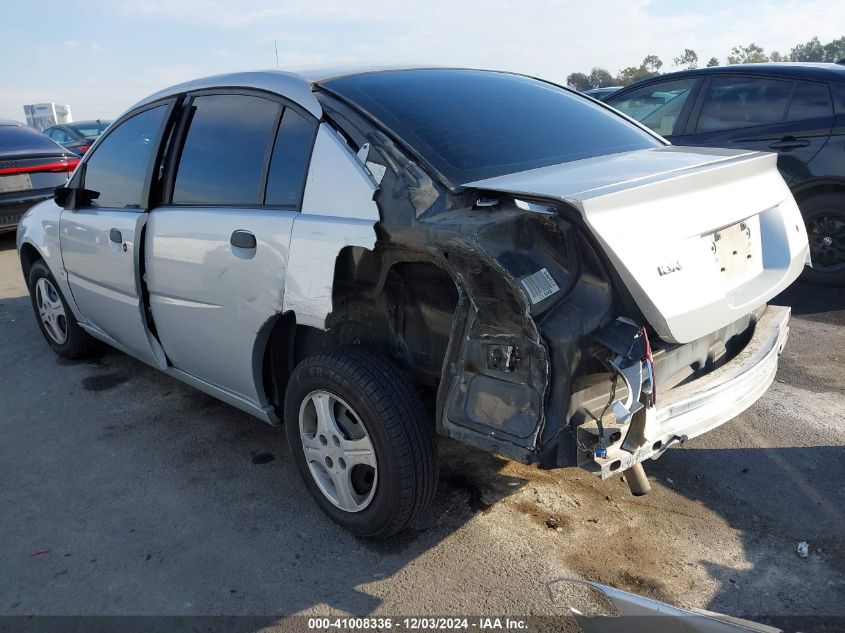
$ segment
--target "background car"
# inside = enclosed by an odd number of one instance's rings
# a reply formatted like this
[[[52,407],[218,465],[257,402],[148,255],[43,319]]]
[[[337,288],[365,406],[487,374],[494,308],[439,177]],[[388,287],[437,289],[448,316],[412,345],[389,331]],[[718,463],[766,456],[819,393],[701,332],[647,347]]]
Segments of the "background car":
[[[636,83],[603,99],[608,104],[637,120],[677,145],[740,148],[777,152],[779,168],[799,204],[806,223],[810,241],[813,267],[805,272],[804,278],[810,282],[845,285],[845,68],[840,64],[781,64],[753,64],[699,69],[663,75]]]
[[[86,152],[100,134],[102,134],[111,122],[98,119],[90,121],[81,121],[53,126],[42,131],[50,138],[64,147],[81,156]]]
[[[32,206],[39,202],[52,197],[56,187],[67,183],[68,175],[79,162],[78,158],[36,130],[14,120],[0,120],[0,233],[14,230],[23,214]]]
[[[615,86],[613,87],[606,87],[596,88],[584,91],[583,94],[584,94],[599,100],[604,100],[611,95],[622,89],[623,87]]]

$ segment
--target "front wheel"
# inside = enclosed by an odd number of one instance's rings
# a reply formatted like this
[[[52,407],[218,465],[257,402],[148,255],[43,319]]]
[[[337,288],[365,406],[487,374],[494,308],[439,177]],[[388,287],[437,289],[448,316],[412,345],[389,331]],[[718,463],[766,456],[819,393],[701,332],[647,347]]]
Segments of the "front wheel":
[[[33,309],[42,333],[50,346],[58,354],[69,359],[77,359],[88,355],[97,350],[99,343],[81,328],[61,293],[59,286],[46,263],[39,259],[32,266],[29,274],[28,283]]]
[[[285,424],[288,443],[306,486],[319,505],[333,520],[357,535],[375,538],[387,537],[404,529],[431,503],[437,484],[436,437],[424,414],[424,407],[412,385],[389,359],[372,351],[354,348],[315,354],[301,362],[294,370],[287,387],[285,402]]]
[[[845,285],[845,194],[828,193],[810,197],[800,205],[807,229],[813,267],[805,269],[801,279],[814,284],[841,286]]]

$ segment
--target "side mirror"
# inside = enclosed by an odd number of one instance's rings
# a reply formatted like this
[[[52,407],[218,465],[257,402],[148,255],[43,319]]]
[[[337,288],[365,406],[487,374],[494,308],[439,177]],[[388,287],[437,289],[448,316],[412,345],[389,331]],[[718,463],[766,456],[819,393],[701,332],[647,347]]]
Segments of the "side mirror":
[[[65,209],[70,207],[71,205],[73,193],[73,189],[66,186],[59,186],[54,191],[54,199],[57,205]]]

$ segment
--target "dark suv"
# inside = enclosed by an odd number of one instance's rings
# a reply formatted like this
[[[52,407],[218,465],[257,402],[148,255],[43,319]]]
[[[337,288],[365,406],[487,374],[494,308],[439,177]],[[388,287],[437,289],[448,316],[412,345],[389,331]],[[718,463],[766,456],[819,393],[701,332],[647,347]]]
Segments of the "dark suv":
[[[845,284],[845,65],[785,63],[781,64],[753,64],[699,69],[663,75],[634,84],[605,98],[607,103],[652,129],[677,145],[745,148],[779,153],[778,167],[798,202],[807,226],[813,266],[804,273],[807,281],[836,285]]]

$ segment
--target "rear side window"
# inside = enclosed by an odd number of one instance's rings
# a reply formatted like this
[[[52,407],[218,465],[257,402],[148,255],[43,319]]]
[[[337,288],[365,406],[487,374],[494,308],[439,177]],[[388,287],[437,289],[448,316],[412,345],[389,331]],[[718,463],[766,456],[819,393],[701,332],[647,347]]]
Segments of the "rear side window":
[[[177,169],[172,200],[173,204],[206,205],[260,205],[265,162],[273,137],[274,128],[281,106],[274,102],[263,98],[243,95],[212,95],[195,97],[191,105],[191,119]]]
[[[450,184],[457,185],[505,174],[607,154],[663,146],[662,142],[605,107],[569,90],[531,78],[499,72],[421,69],[357,74],[327,81],[322,85],[360,108],[399,138]]]
[[[6,125],[0,125],[0,153],[8,151],[35,150],[52,150],[60,154],[63,150],[59,147],[45,135],[30,127]]]
[[[792,100],[787,115],[787,121],[794,121],[830,117],[834,114],[830,94],[827,84],[802,81],[797,81]]]
[[[645,125],[657,133],[666,136],[671,135],[683,107],[688,100],[696,82],[696,78],[684,78],[676,80],[654,83],[626,94],[621,97],[611,97],[605,100],[611,106]]]
[[[837,114],[845,114],[845,83],[841,84],[831,83],[830,87],[834,97],[835,107]]]
[[[793,86],[793,81],[752,77],[718,76],[710,80],[705,92],[700,115],[696,129],[697,132],[710,132],[744,128],[780,122],[784,121]]]
[[[315,127],[307,118],[290,108],[286,108],[276,138],[271,159],[265,197],[265,205],[300,207],[302,193],[308,168]]]
[[[89,156],[85,163],[85,188],[99,193],[98,197],[92,201],[92,207],[113,208],[140,208],[143,200],[146,177],[156,146],[157,139],[168,110],[167,105],[161,105],[142,112],[123,122],[111,132]]]

